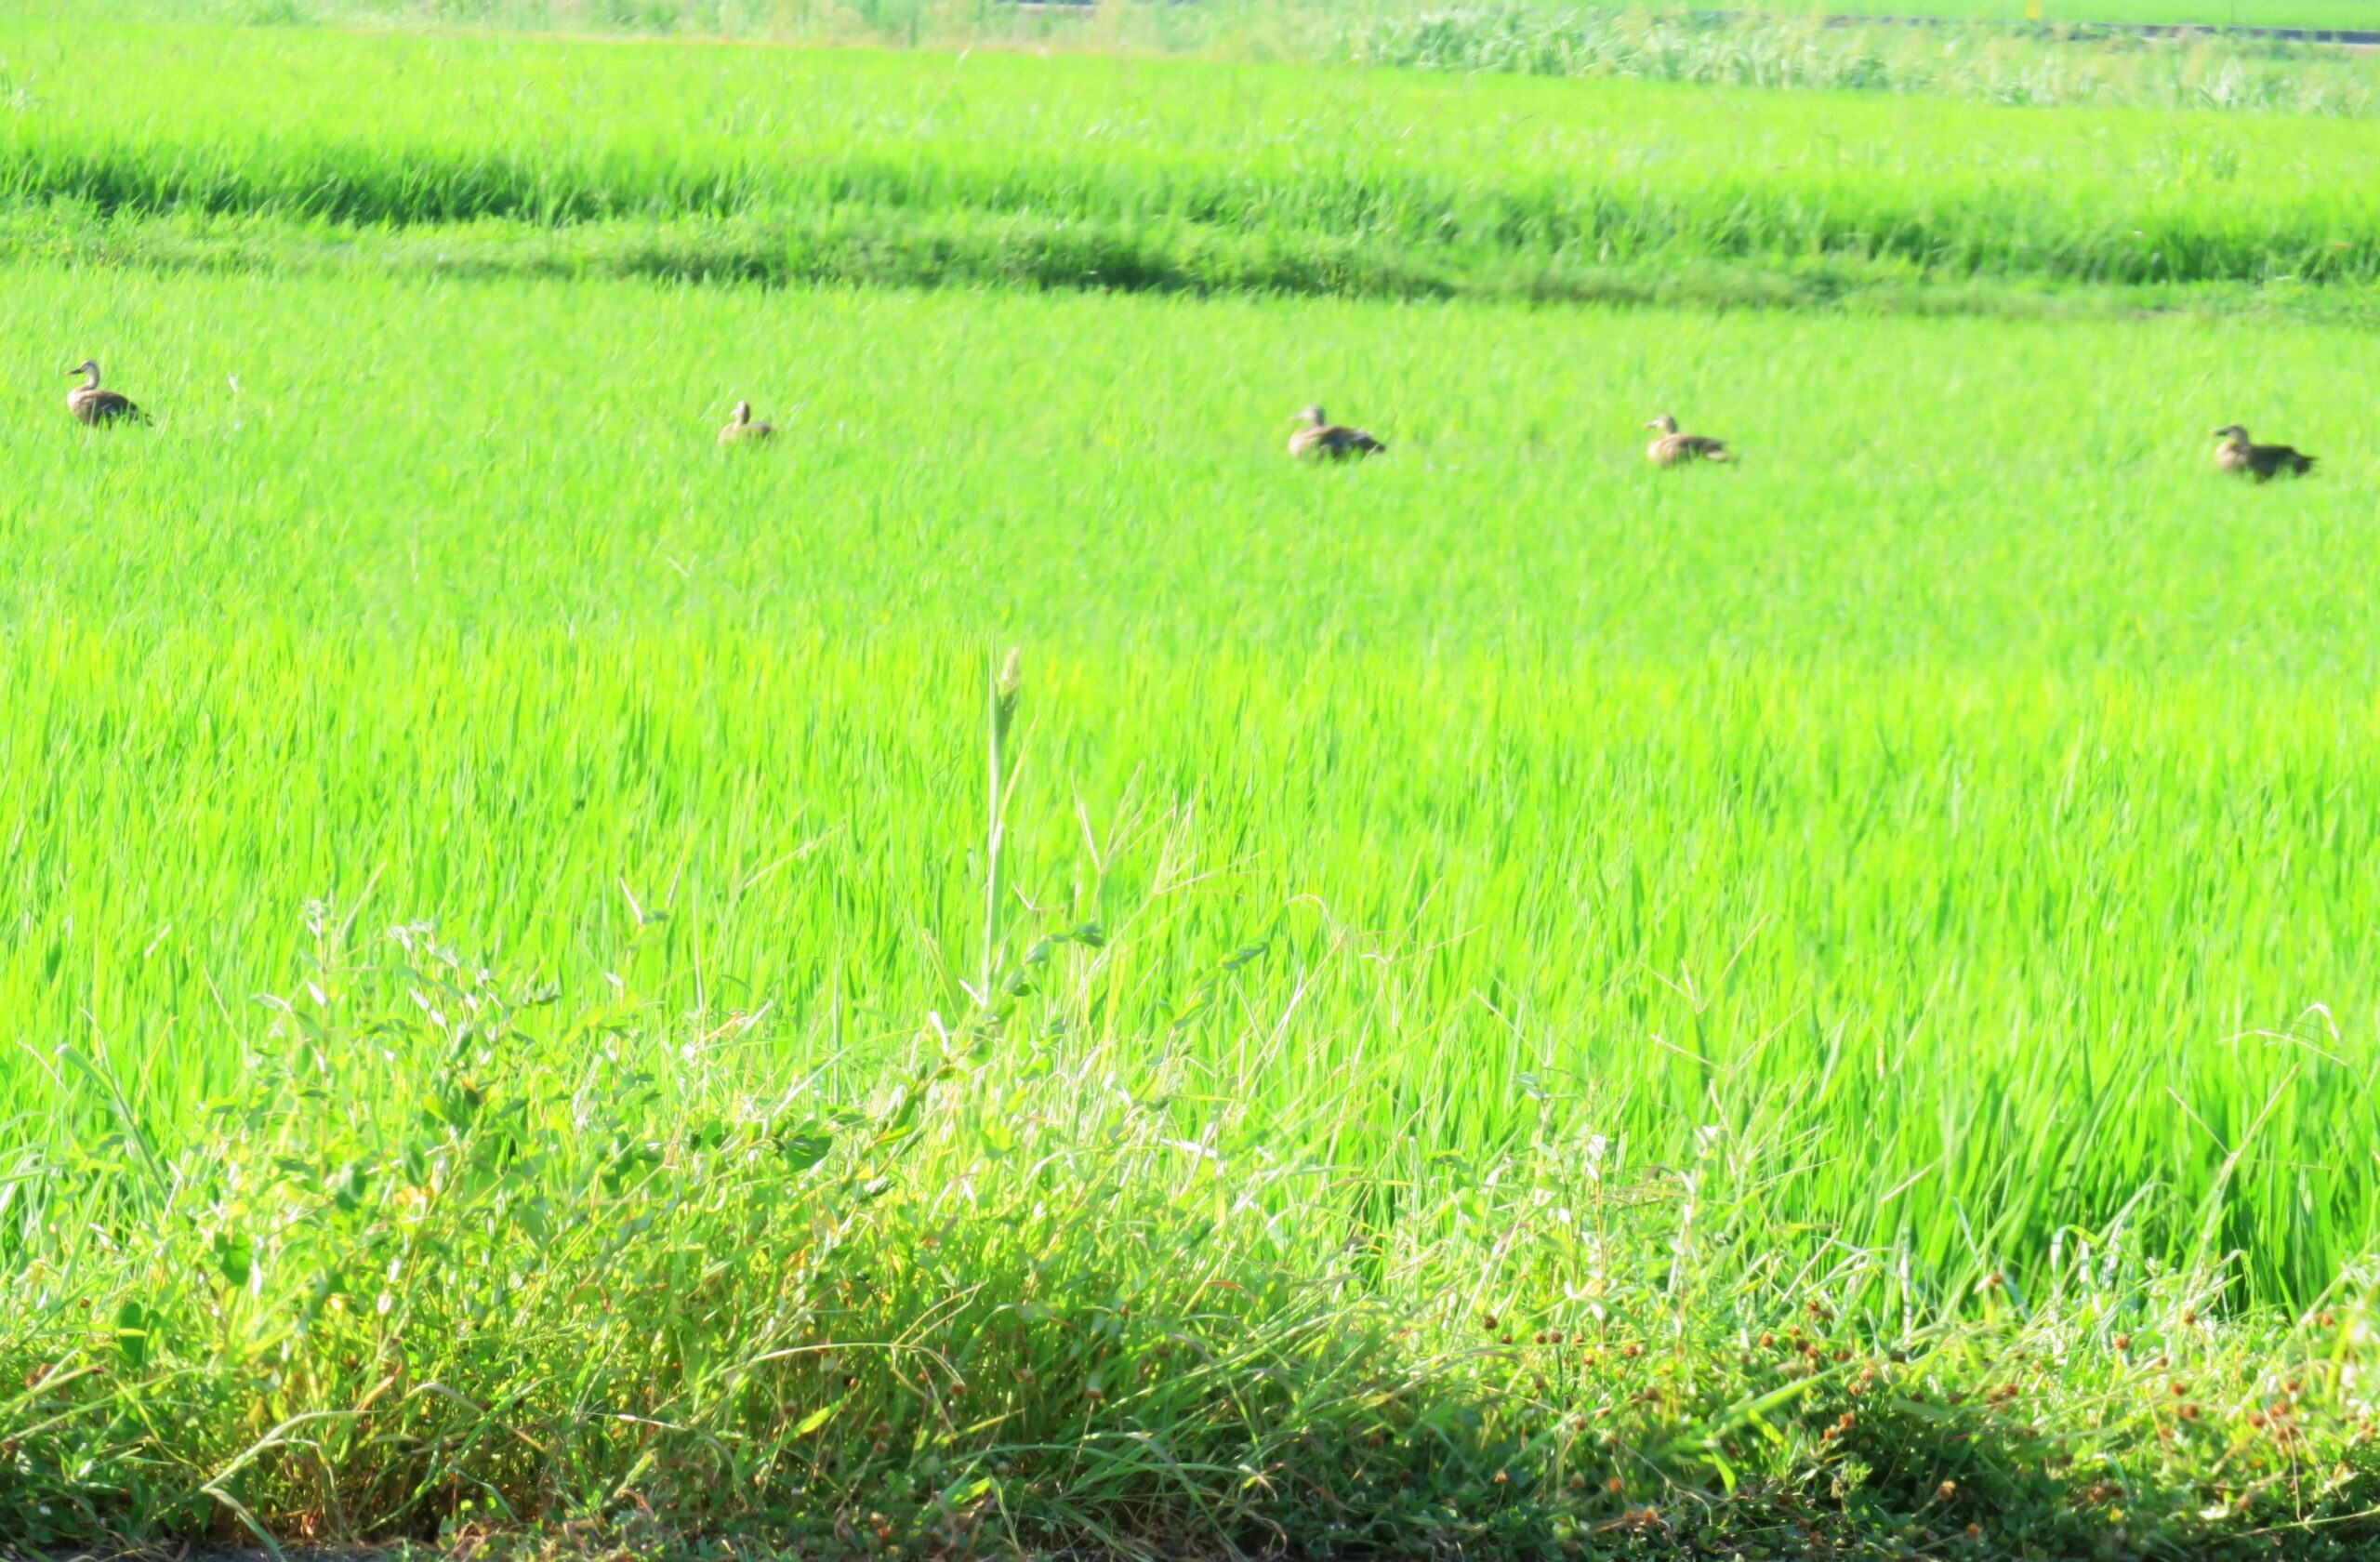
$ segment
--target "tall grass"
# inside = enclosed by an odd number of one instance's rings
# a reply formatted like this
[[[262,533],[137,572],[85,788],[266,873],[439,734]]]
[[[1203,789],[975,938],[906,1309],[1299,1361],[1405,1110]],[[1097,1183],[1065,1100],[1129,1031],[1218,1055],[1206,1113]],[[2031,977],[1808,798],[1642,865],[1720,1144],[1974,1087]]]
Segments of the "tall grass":
[[[922,220],[1017,223],[1084,247],[1074,282],[1101,284],[1102,235],[1132,233],[1137,249],[1185,258],[1230,245],[1215,281],[1282,279],[1422,260],[1448,271],[1752,260],[1865,262],[1928,275],[2144,282],[2370,280],[2380,273],[2371,139],[2350,122],[2102,110],[2018,112],[1946,100],[1733,93],[1618,80],[1569,83],[1164,62],[732,51],[686,46],[20,25],[1,35],[15,107],[0,123],[0,199],[128,213],[267,214],[356,226],[501,218],[550,226],[624,217],[776,224],[787,247],[822,226],[897,244]],[[107,87],[137,73],[175,103],[172,113],[124,112]]]
[[[1972,1304],[1913,1288],[1892,1252],[1839,1249],[1806,1266],[1781,1262],[1765,1179],[1794,1159],[1791,1143],[1712,1131],[1676,1165],[1597,1131],[1593,1104],[1550,1093],[1538,1135],[1509,1157],[1417,1157],[1393,1175],[1359,1173],[1301,1151],[1342,1100],[1282,1097],[1260,1061],[1278,1041],[1238,1021],[1243,1060],[1202,1068],[1158,1041],[1100,1043],[1104,950],[1027,951],[991,1008],[918,1027],[876,1091],[849,1092],[789,1061],[782,1017],[690,1015],[637,979],[568,997],[491,972],[417,925],[373,936],[335,907],[311,909],[298,986],[245,1032],[243,1076],[188,1140],[152,1132],[103,1058],[62,1050],[55,1062],[114,1132],[36,1137],[7,1162],[0,1512],[21,1544],[413,1537],[467,1551],[533,1526],[567,1550],[750,1542],[840,1557],[1091,1544],[1115,1551],[1437,1548],[1523,1555],[1655,1555],[1779,1533],[1817,1546],[2164,1551],[2347,1557],[2371,1542],[2374,1475],[2358,1426],[2369,1297],[2348,1296],[2294,1324],[2218,1322],[2210,1274],[2160,1275],[2121,1221],[2084,1234],[2028,1288],[1987,1275]]]

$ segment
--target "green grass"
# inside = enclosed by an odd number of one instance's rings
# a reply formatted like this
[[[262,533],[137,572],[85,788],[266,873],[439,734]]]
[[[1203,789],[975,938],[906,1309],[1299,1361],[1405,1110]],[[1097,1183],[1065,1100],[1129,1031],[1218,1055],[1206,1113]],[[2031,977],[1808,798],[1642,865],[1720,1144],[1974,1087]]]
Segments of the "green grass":
[[[2371,112],[2373,68],[2365,56],[2292,44],[2227,37],[2150,40],[2075,25],[1910,27],[1894,24],[1836,25],[1819,17],[1713,12],[1704,7],[1629,11],[1526,3],[1484,3],[1423,8],[1391,5],[1341,13],[1309,35],[1257,49],[1220,22],[1209,51],[1442,70],[1969,99],[2006,106],[2086,105],[2365,116]]]
[[[0,199],[129,214],[265,215],[368,227],[498,219],[549,225],[627,218],[747,223],[777,249],[761,274],[815,275],[806,253],[968,247],[1012,224],[1046,237],[1078,283],[1361,289],[1381,271],[1520,286],[1529,275],[1591,264],[1843,263],[1923,275],[2119,283],[2354,281],[2380,278],[2380,169],[2363,126],[2342,119],[2090,109],[2026,112],[1939,99],[1701,90],[1661,82],[1565,82],[1186,62],[757,50],[126,27],[104,33],[27,24],[0,33],[16,106],[0,123]],[[172,113],[120,113],[105,88],[138,73],[175,105]]]
[[[2367,138],[2347,120],[1296,68],[33,25],[0,37],[0,1533],[40,1546],[317,1538],[922,1557],[1000,1548],[1504,1555],[2358,1556],[2380,1540],[2368,1396],[2380,1206],[2373,749],[2380,659]],[[1594,307],[1433,295],[1659,289],[1783,298],[1889,283],[1908,312]],[[2204,430],[2236,419],[2323,457],[2314,479],[2255,488],[2215,474]],[[1285,459],[1286,415],[1315,398],[1388,440],[1385,459],[1323,470]],[[95,353],[155,425],[94,433],[66,417],[64,365]],[[1641,424],[1661,410],[1736,444],[1728,468],[1652,471]],[[784,437],[722,455],[713,430],[746,395]],[[1022,703],[985,689],[1017,646]]]
[[[15,1157],[10,1200],[21,1229],[5,1344],[11,1463],[0,1502],[20,1542],[399,1535],[453,1553],[943,1556],[1081,1542],[1129,1554],[1315,1548],[1638,1557],[1810,1549],[1855,1556],[2135,1555],[2359,1556],[2371,1542],[2374,1471],[2356,1378],[2369,1348],[2368,1298],[2253,1326],[2215,1322],[2207,1275],[2162,1275],[2117,1221],[2015,1290],[1994,1275],[1943,1314],[1880,1251],[1783,1262],[1764,1185],[1782,1161],[1715,1130],[1672,1168],[1592,1131],[1592,1101],[1549,1093],[1540,1134],[1512,1159],[1433,1156],[1382,1180],[1298,1153],[1289,1117],[1327,1126],[1341,1100],[1281,1094],[1265,1039],[1212,1070],[1161,1047],[1030,1039],[1055,1023],[1100,1024],[1101,958],[1025,959],[994,1012],[926,1032],[860,1110],[737,1018],[673,1017],[632,982],[589,1003],[492,977],[417,927],[358,944],[336,915],[315,915],[303,973],[205,1136],[159,1145],[100,1063],[59,1057],[110,1109],[116,1132]]]

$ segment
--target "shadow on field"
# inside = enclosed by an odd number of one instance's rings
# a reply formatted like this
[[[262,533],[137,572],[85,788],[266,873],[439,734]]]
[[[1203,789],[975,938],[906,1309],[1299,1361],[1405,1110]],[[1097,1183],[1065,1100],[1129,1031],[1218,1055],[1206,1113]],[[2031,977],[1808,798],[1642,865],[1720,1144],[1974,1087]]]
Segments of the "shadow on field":
[[[898,213],[791,229],[740,220],[601,221],[553,230],[503,220],[371,232],[248,218],[99,216],[52,209],[0,217],[0,259],[60,260],[164,271],[318,275],[404,273],[478,279],[607,279],[774,287],[834,285],[1406,299],[1449,298],[2027,318],[2201,312],[2233,317],[2243,311],[2354,323],[2380,320],[2380,297],[2365,289],[2241,284],[2088,284],[1934,275],[1903,262],[1837,257],[1797,261],[1710,260],[1638,264],[1431,248],[1339,238],[1259,239],[1221,230],[969,219]]]

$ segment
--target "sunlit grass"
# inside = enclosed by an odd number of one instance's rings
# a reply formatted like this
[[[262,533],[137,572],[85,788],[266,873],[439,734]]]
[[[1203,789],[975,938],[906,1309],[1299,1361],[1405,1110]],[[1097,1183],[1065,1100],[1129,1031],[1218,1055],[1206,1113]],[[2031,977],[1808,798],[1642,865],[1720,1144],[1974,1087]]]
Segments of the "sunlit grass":
[[[0,28],[12,108],[0,120],[0,198],[135,213],[267,214],[369,226],[497,218],[543,225],[628,217],[774,224],[778,271],[802,276],[802,247],[826,241],[901,249],[929,215],[980,248],[984,228],[1017,221],[1078,259],[1070,282],[1361,288],[1368,271],[1434,269],[1449,279],[1587,263],[1834,260],[1964,275],[2131,283],[2370,279],[2380,274],[2380,180],[2370,134],[2340,118],[2094,108],[2024,111],[1931,98],[1725,90],[1616,78],[1588,82],[1185,61],[786,50],[126,26],[103,30],[18,20]],[[109,87],[137,74],[173,110],[124,112]]]
[[[1200,1066],[1174,1047],[1099,1043],[1105,952],[1094,937],[1005,954],[995,1005],[918,1028],[871,1091],[837,1087],[788,1057],[782,1017],[668,1015],[621,945],[624,984],[572,999],[488,973],[418,926],[369,935],[336,907],[312,907],[292,995],[273,1002],[203,1137],[167,1139],[145,1130],[103,1055],[55,1057],[107,1131],[11,1152],[0,1511],[21,1542],[398,1535],[467,1550],[525,1534],[530,1551],[790,1546],[800,1555],[945,1555],[1091,1541],[1122,1552],[1287,1545],[1643,1556],[1787,1533],[1805,1544],[2067,1555],[2126,1547],[2347,1558],[2371,1541],[2372,1473],[2358,1373],[2370,1350],[2368,1296],[2354,1291],[2291,1320],[2228,1321],[2209,1269],[2169,1273],[2139,1251],[2129,1218],[2082,1232],[2023,1282],[1987,1271],[1964,1298],[1911,1285],[1903,1253],[1842,1245],[1797,1262],[1768,1195],[1795,1153],[1775,1122],[1706,1130],[1674,1164],[1604,1132],[1600,1092],[1552,1091],[1512,1156],[1433,1155],[1368,1173],[1304,1154],[1342,1095],[1284,1093],[1264,1066],[1281,1039],[1233,1017],[1244,1055]]]

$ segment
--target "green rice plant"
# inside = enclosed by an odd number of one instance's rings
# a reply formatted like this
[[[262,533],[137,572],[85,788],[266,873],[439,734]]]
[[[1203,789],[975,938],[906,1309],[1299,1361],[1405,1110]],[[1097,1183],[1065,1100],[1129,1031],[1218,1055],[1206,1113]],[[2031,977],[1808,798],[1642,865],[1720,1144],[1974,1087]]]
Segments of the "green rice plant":
[[[774,1013],[853,1089],[922,1013],[966,1014],[985,949],[1104,928],[1097,1039],[1244,1066],[1262,1095],[1341,1102],[1316,1154],[1393,1179],[1441,1152],[1490,1158],[1526,1140],[1547,1092],[1605,1092],[1606,1122],[1667,1158],[1737,1109],[1792,1124],[1805,1158],[1772,1195],[1784,1241],[1899,1248],[1931,1285],[2043,1264],[2059,1232],[2143,1204],[2134,1240],[2172,1265],[2236,1253],[2245,1296],[2302,1304],[2363,1257],[2374,1229],[2366,875],[2374,599],[2358,570],[2372,467],[2352,415],[2376,390],[2352,330],[2192,320],[1942,320],[1100,297],[44,271],[7,295],[6,383],[32,387],[8,416],[17,480],[0,513],[5,835],[0,998],[35,1050],[107,1047],[133,1106],[170,1137],[238,1079],[244,997],[286,985],[294,905],[328,895],[390,923],[434,917],[573,993],[634,980],[683,1013]],[[1037,678],[987,914],[980,684],[991,650],[1018,644]],[[1281,454],[1277,420],[1316,396],[1383,432],[1392,457],[1352,471],[1305,474]],[[2215,473],[2202,430],[2235,417],[2326,457],[2313,480],[2257,489]],[[65,416],[62,366],[94,351],[159,422],[112,439]],[[1703,474],[1648,470],[1638,424],[1659,409],[1735,441],[1741,465]],[[738,396],[786,430],[760,460],[721,461],[710,436]],[[0,1096],[31,1121],[56,1109],[47,1075],[21,1052],[0,1065]]]
[[[2025,112],[1928,99],[1732,92],[1622,80],[1567,82],[1183,62],[728,50],[693,46],[16,23],[0,29],[18,105],[0,124],[0,201],[21,207],[70,202],[104,214],[268,217],[354,228],[496,219],[549,227],[622,218],[749,223],[777,238],[776,269],[813,276],[794,250],[824,232],[847,254],[936,239],[920,222],[1019,223],[1048,237],[1038,276],[1079,285],[1162,285],[1170,275],[1279,286],[1368,271],[1524,273],[1584,264],[1849,263],[1922,275],[2129,283],[2370,281],[2380,274],[2369,136],[2338,120],[2100,109]],[[107,86],[139,73],[176,104],[170,115],[120,113]],[[1144,272],[1103,273],[1106,259],[1138,255]],[[931,263],[902,262],[892,275],[932,277]]]

